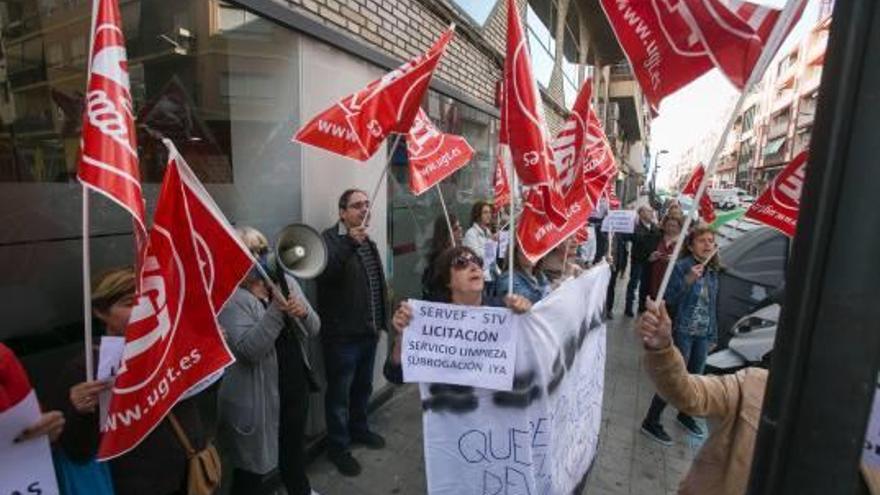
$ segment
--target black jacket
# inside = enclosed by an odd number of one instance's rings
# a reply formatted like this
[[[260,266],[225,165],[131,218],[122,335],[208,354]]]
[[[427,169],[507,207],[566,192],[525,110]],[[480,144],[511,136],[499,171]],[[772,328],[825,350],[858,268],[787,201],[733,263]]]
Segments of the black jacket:
[[[656,248],[662,234],[657,226],[652,223],[648,229],[638,220],[635,229],[631,239],[632,240],[631,257],[632,263],[647,263],[650,255]]]
[[[324,272],[317,278],[318,310],[322,325],[321,334],[323,342],[344,341],[367,337],[377,337],[379,330],[388,328],[388,314],[387,290],[384,271],[380,270],[380,278],[383,321],[377,323],[380,328],[373,327],[370,305],[371,296],[366,268],[356,250],[358,245],[347,235],[339,235],[339,222],[323,232],[322,236],[328,248],[328,261]],[[376,245],[372,240],[368,240],[369,246],[377,260],[382,261]]]

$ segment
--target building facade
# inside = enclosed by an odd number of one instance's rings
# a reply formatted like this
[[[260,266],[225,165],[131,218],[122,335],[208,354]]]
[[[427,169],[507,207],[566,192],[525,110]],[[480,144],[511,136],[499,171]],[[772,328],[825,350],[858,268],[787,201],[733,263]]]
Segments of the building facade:
[[[506,13],[505,1],[431,0],[120,0],[138,135],[140,165],[149,216],[153,210],[166,159],[160,136],[171,138],[230,220],[237,225],[253,225],[272,238],[284,225],[301,222],[322,230],[337,221],[336,199],[346,187],[379,188],[369,235],[378,243],[395,297],[418,296],[425,252],[441,194],[466,227],[470,208],[477,199],[491,199],[499,114],[496,107],[505,49]],[[59,358],[82,350],[81,189],[75,178],[88,51],[91,1],[83,0],[20,0],[0,4],[0,105],[0,267],[0,312],[6,320],[0,338],[23,354],[37,384],[56,371]],[[449,23],[457,24],[457,34],[440,64],[423,105],[441,130],[465,136],[475,151],[473,162],[445,181],[439,189],[414,198],[409,192],[404,148],[382,150],[364,164],[290,142],[292,135],[309,117],[428,48]],[[621,68],[624,58],[596,0],[519,0],[550,131],[559,131],[581,84],[591,78],[595,103],[623,166],[618,194],[624,194],[644,176],[649,117],[645,101],[632,77]],[[93,271],[132,263],[131,223],[123,210],[94,193],[91,197],[91,242]],[[385,162],[390,163],[390,174],[380,183]],[[320,399],[313,409],[320,418]],[[377,390],[384,383],[377,373]],[[317,418],[312,431],[322,428]]]

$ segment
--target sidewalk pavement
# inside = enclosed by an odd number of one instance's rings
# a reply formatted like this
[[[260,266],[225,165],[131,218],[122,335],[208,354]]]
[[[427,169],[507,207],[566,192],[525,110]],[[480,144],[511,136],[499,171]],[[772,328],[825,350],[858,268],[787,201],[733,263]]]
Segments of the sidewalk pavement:
[[[633,330],[634,319],[616,313],[613,320],[608,321],[608,342],[602,427],[599,450],[583,494],[596,495],[671,495],[676,493],[678,482],[686,472],[701,443],[689,436],[675,422],[675,412],[667,407],[662,422],[674,441],[674,446],[665,447],[647,438],[638,431],[653,394],[653,386],[642,370],[640,344]],[[393,397],[371,417],[371,426],[386,438],[387,446],[381,450],[369,450],[358,446],[352,452],[364,468],[358,477],[348,478],[340,475],[323,454],[307,469],[314,489],[323,495],[382,495],[387,494],[418,495],[427,493],[424,469],[421,411],[418,389],[414,384],[397,388]],[[622,276],[618,283],[616,300],[623,303],[626,279]]]

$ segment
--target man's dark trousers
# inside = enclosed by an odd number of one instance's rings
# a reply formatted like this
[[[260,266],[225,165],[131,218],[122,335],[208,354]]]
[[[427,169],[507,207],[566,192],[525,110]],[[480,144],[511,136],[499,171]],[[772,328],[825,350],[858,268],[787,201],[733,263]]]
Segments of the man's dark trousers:
[[[328,449],[335,452],[348,450],[353,437],[361,436],[369,432],[367,421],[367,407],[371,395],[377,339],[369,336],[345,341],[333,342],[325,342],[323,348],[327,382],[327,388],[325,396],[325,413],[329,444]]]

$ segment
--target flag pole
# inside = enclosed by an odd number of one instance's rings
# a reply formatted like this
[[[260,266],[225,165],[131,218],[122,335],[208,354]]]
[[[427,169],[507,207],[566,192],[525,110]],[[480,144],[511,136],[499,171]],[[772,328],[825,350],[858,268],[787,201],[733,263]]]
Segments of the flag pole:
[[[788,0],[762,51],[760,56],[747,81],[720,136],[704,175],[695,194],[692,205],[685,218],[682,230],[677,239],[663,278],[658,290],[658,300],[662,300],[677,259],[679,255],[696,211],[703,196],[706,191],[709,179],[714,173],[721,153],[727,138],[743,105],[750,91],[755,84],[763,75],[783,41],[789,26],[795,18],[795,14],[803,0]]]
[[[83,303],[84,333],[85,362],[86,370],[86,381],[92,381],[94,376],[93,350],[93,343],[92,332],[93,326],[91,306],[91,277],[90,254],[90,233],[89,190],[83,183],[82,188],[82,247]]]
[[[402,137],[402,134],[397,133],[394,140],[383,170],[370,198],[370,202],[368,211],[363,220],[361,226],[367,225],[366,224],[371,215],[372,210],[375,203],[375,199],[384,180],[393,159],[394,153],[397,148]]]
[[[515,194],[518,189],[518,179],[514,171],[512,157],[509,156],[509,148],[504,151],[506,153],[505,157],[508,163],[508,175],[510,187],[510,211],[508,245],[508,270],[509,274],[508,281],[508,295],[513,295],[513,286],[515,259],[515,255],[514,244],[516,240],[515,202]]]
[[[446,203],[440,187],[439,181],[435,186],[439,197],[446,221],[452,246],[452,248],[456,246],[453,230]]]

